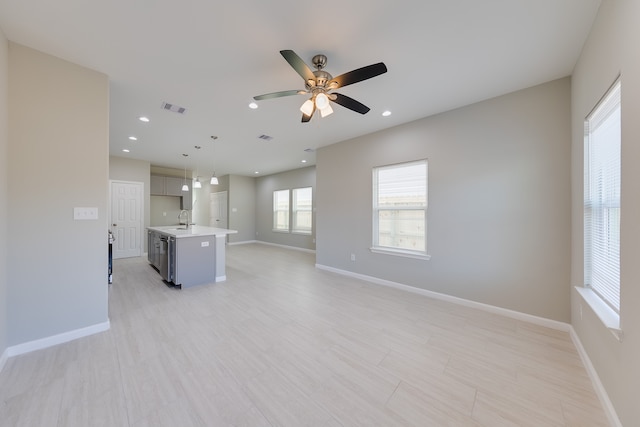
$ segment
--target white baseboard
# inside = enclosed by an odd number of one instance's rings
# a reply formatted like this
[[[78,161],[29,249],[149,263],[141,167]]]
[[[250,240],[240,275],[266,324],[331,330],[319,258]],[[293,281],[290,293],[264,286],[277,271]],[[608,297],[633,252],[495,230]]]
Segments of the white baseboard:
[[[108,330],[110,327],[110,323],[108,319],[106,322],[74,330],[44,338],[24,343],[9,347],[5,352],[7,357],[11,357],[50,347],[84,337]]]
[[[570,336],[577,350],[594,387],[596,393],[602,405],[608,420],[612,427],[624,427],[620,421],[613,405],[586,351],[582,344],[580,339],[572,326],[570,329]]]
[[[570,331],[571,325],[566,323],[536,316],[486,304],[448,295],[378,278],[322,265],[316,263],[316,268],[355,278],[373,283],[398,289],[432,298],[464,306],[481,310],[545,327],[566,332]]]
[[[248,244],[257,243],[257,241],[255,240],[248,240],[248,241],[230,242],[227,243],[227,245],[231,246]]]
[[[295,250],[310,253],[316,253],[316,251],[311,249],[302,248],[293,246],[278,244],[273,243],[264,241],[256,240],[258,241],[254,241],[255,243],[267,245],[284,248],[287,249]]]

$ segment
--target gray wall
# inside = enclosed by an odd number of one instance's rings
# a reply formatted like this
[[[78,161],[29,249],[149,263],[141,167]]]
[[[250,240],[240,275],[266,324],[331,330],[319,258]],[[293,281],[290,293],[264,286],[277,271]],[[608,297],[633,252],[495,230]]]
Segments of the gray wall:
[[[639,1],[603,0],[596,21],[574,71],[572,82],[572,127],[573,131],[572,164],[573,168],[572,263],[571,284],[578,286],[583,285],[583,120],[620,73],[622,77],[622,177],[621,212],[621,324],[624,334],[623,342],[619,342],[604,326],[576,292],[572,290],[572,324],[588,354],[624,426],[637,426],[640,419],[640,407],[638,403],[638,386],[640,382],[640,265],[640,228],[638,224],[640,216],[640,169],[638,165],[640,154],[640,58],[638,52],[640,5]]]
[[[11,206],[8,216],[8,284],[8,325],[8,345],[15,345],[108,322],[107,248],[108,164],[108,80],[107,76],[13,43],[9,43],[9,136],[8,167],[9,185],[7,206]],[[73,207],[98,207],[99,220],[73,221]]]
[[[305,249],[315,250],[316,247],[315,242],[316,231],[315,216],[315,207],[318,206],[316,187],[316,166],[312,166],[281,173],[256,178],[256,240]],[[273,191],[278,190],[298,188],[313,187],[314,223],[312,235],[305,235],[277,232],[273,232]]]
[[[7,259],[8,253],[7,249],[8,231],[8,206],[7,202],[8,196],[8,84],[8,42],[0,28],[0,358],[8,346],[8,288]]]
[[[236,175],[229,176],[228,224],[228,228],[238,230],[238,234],[229,235],[229,242],[239,242],[255,240],[256,200],[256,178]]]
[[[387,280],[559,321],[569,321],[570,199],[570,78],[565,78],[456,110],[319,149],[317,153],[317,264]],[[429,261],[372,253],[369,249],[372,243],[372,167],[428,158],[428,197],[427,252],[432,256]],[[350,253],[356,254],[356,262],[350,261]]]
[[[115,156],[109,157],[109,179],[114,180],[134,182],[142,182],[144,185],[144,201],[143,205],[144,223],[144,227],[150,226],[150,213],[151,213],[149,192],[150,188],[150,163],[146,161],[131,159]],[[147,239],[143,238],[142,248],[146,253]]]

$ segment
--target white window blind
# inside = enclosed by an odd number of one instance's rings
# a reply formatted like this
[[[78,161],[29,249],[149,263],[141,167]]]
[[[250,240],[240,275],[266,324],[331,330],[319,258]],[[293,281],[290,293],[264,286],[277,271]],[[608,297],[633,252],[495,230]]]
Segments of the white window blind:
[[[289,231],[289,189],[274,191],[273,196],[273,230],[278,231]]]
[[[373,250],[388,250],[394,252],[421,255],[426,255],[426,220],[427,198],[427,160],[421,160],[413,162],[374,168],[373,173]]]
[[[312,232],[312,187],[307,187],[305,188],[301,188],[293,189],[292,220],[292,233],[311,234]]]
[[[620,306],[620,222],[621,156],[621,123],[620,80],[608,92],[585,121],[585,172],[584,223],[585,245],[585,285],[590,288],[619,314]]]

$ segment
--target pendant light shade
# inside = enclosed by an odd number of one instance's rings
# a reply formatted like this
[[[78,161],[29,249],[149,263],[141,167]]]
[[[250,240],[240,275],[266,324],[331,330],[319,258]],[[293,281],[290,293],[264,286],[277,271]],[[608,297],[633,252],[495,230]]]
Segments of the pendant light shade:
[[[199,179],[199,175],[193,185],[194,190],[195,189],[199,189],[202,188],[202,185]]]
[[[184,192],[188,192],[189,190],[189,188],[187,184],[186,183],[186,156],[187,158],[188,154],[183,154],[185,161],[184,176],[183,185],[181,190]]]
[[[217,185],[219,184],[218,179],[215,174],[215,171],[213,175],[211,178],[210,184],[213,185]]]

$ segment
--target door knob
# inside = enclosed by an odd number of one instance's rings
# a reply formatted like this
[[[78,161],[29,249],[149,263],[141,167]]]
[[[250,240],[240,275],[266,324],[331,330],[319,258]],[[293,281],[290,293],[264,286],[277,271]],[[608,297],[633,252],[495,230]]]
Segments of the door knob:
[[[114,223],[114,224],[111,225],[115,227],[118,225]]]

